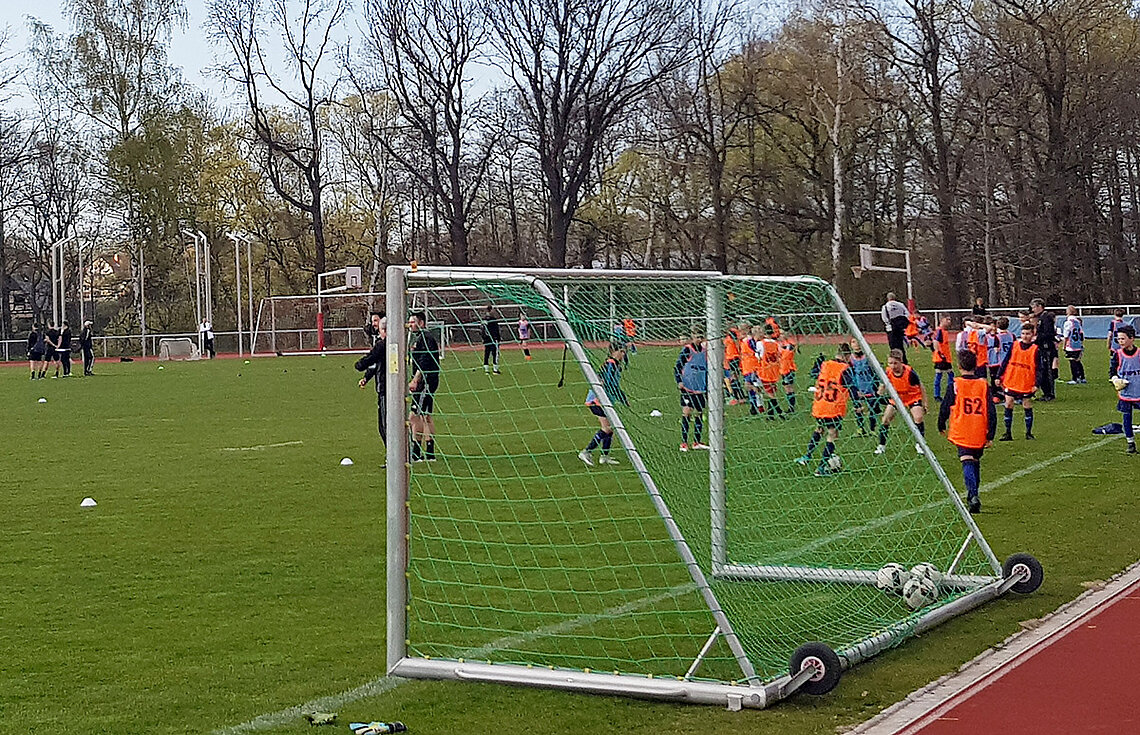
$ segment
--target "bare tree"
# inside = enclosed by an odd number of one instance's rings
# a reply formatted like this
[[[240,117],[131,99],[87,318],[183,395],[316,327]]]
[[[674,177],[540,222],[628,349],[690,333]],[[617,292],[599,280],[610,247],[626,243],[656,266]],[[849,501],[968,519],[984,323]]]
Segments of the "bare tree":
[[[225,75],[244,89],[253,133],[263,148],[265,172],[275,192],[287,203],[303,213],[311,223],[314,245],[312,266],[314,274],[326,271],[325,231],[322,198],[324,187],[322,111],[334,102],[336,82],[323,78],[333,60],[332,34],[348,10],[348,0],[268,0],[268,10],[262,9],[262,0],[212,0],[209,11],[212,40],[231,51],[231,60],[224,68]],[[275,49],[266,42],[274,30],[279,36],[289,74],[278,73],[271,62]],[[270,97],[283,106],[276,109]]]
[[[552,265],[566,266],[569,229],[586,192],[600,140],[617,119],[644,96],[661,77],[684,64],[690,52],[690,30],[685,20],[685,7],[680,0],[502,0],[488,6],[495,44],[519,97],[531,144],[536,151],[545,185],[549,222],[547,227]]]
[[[394,101],[406,123],[417,133],[430,164],[426,167],[415,164],[405,151],[390,145],[388,137],[379,138],[393,160],[415,176],[429,193],[440,202],[450,241],[450,260],[453,265],[468,265],[470,221],[487,168],[496,136],[488,129],[477,131],[477,104],[469,102],[469,72],[488,36],[484,17],[475,5],[465,0],[365,0],[365,10],[369,20],[366,57],[371,67],[379,69],[381,86]],[[367,75],[357,73],[358,84],[368,85]]]

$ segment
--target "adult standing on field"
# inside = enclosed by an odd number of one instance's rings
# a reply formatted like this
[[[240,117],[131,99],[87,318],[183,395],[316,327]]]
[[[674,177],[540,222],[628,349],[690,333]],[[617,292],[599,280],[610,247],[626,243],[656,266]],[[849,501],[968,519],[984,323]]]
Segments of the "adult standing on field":
[[[418,311],[411,315],[407,324],[409,342],[412,346],[410,352],[411,366],[413,375],[408,386],[411,397],[411,412],[410,420],[412,436],[411,461],[435,461],[434,428],[434,395],[438,388],[440,380],[440,352],[438,342],[426,329],[426,312]]]
[[[1055,316],[1045,308],[1044,299],[1036,298],[1030,302],[1030,309],[1033,316],[1036,320],[1036,337],[1035,341],[1038,346],[1038,384],[1042,391],[1041,401],[1047,402],[1055,399],[1055,378],[1054,365],[1058,355]]]
[[[82,351],[83,361],[84,375],[87,376],[93,375],[94,356],[92,322],[88,320],[83,323],[83,327],[79,339],[79,345]]]
[[[216,355],[214,344],[214,334],[212,330],[212,323],[204,317],[199,326],[199,330],[202,340],[202,352],[208,354],[210,359],[214,359]]]
[[[62,324],[59,340],[58,356],[63,370],[63,378],[70,377],[71,371],[71,353],[72,331],[71,333],[69,322],[65,320]]]
[[[903,355],[903,364],[907,363],[906,354],[906,330],[909,324],[909,312],[906,306],[897,300],[894,292],[888,292],[886,296],[886,302],[881,309],[881,317],[884,324],[890,349],[899,349]]]
[[[27,339],[27,351],[32,380],[41,379],[46,368],[44,361],[45,357],[46,345],[43,326],[33,322],[32,328]]]
[[[385,316],[381,316],[370,321],[370,325],[375,331],[374,341],[369,352],[355,363],[355,369],[364,373],[364,377],[359,382],[359,388],[364,389],[369,381],[374,379],[378,403],[378,430],[382,441],[386,446],[386,379],[383,371],[386,354],[387,320]]]

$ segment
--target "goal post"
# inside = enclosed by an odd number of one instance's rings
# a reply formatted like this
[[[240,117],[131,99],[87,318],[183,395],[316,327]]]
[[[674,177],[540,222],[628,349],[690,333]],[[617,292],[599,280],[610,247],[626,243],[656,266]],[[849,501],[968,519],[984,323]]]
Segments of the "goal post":
[[[159,348],[158,361],[184,360],[197,360],[201,358],[200,348],[189,338],[164,338],[159,340]]]
[[[1027,591],[1027,565],[1002,568],[907,410],[900,410],[882,454],[871,440],[853,436],[854,411],[816,472],[797,461],[821,424],[811,417],[814,367],[857,347],[896,408],[903,404],[833,286],[813,277],[728,276],[713,272],[529,270],[390,266],[386,274],[388,415],[411,417],[387,424],[387,660],[390,674],[409,677],[489,681],[740,707],[763,707],[798,690],[821,693],[834,686],[841,670],[1011,589]],[[463,335],[443,357],[433,410],[435,456],[426,455],[428,423],[406,397],[411,346],[420,336],[406,332],[406,316],[434,292],[442,334]],[[763,380],[744,384],[725,358],[731,332],[745,325],[789,352],[791,371],[757,373]],[[929,580],[906,597],[881,587],[882,571],[895,563]],[[502,373],[487,371],[487,351],[471,336],[477,327],[500,335]],[[688,344],[706,344],[697,359]]]

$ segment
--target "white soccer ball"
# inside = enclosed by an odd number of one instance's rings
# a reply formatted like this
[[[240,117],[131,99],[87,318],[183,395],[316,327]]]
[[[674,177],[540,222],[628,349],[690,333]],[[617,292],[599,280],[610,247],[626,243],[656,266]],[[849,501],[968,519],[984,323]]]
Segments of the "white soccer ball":
[[[931,604],[938,599],[938,586],[934,581],[926,577],[913,577],[904,584],[902,595],[908,607],[914,610],[918,610]]]
[[[943,574],[932,563],[923,562],[912,567],[909,574],[913,578],[924,578],[929,579],[937,585],[943,581]]]
[[[655,409],[650,412],[650,417],[654,417],[655,418],[664,416],[660,410]]]
[[[833,453],[828,459],[828,468],[833,471],[839,471],[842,467],[842,461],[839,455]]]
[[[1122,391],[1128,386],[1129,382],[1128,380],[1117,376],[1114,376],[1109,379],[1117,393],[1118,392]]]
[[[905,584],[910,580],[910,573],[900,564],[891,562],[885,565],[876,572],[876,586],[882,591],[901,595]]]

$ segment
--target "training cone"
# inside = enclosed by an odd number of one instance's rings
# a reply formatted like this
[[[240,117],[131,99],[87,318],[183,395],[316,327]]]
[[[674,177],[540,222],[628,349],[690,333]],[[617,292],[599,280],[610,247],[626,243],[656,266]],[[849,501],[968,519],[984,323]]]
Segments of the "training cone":
[[[351,458],[345,457],[339,462],[343,466],[350,466],[354,464]]]
[[[662,412],[656,409],[655,409],[650,412],[650,417],[661,417],[663,416]]]
[[[42,397],[38,399],[38,403],[43,404],[43,403],[47,403],[47,399],[43,397]]]
[[[97,504],[95,500],[90,497],[86,497],[81,501],[80,506],[83,507],[95,507]]]

